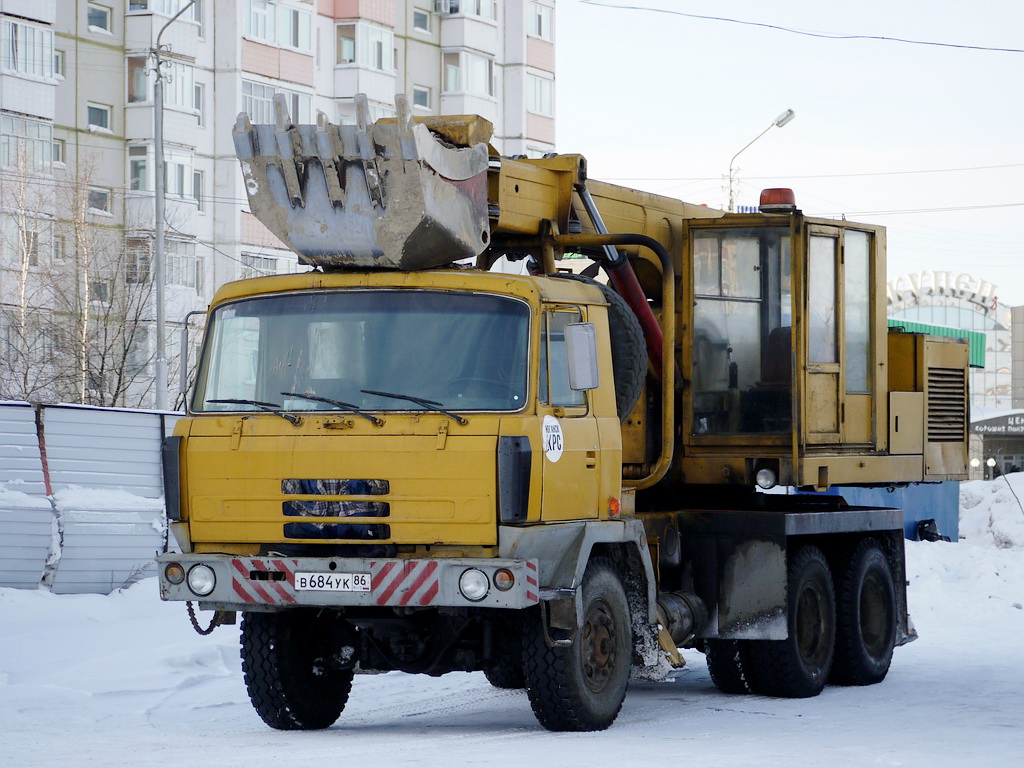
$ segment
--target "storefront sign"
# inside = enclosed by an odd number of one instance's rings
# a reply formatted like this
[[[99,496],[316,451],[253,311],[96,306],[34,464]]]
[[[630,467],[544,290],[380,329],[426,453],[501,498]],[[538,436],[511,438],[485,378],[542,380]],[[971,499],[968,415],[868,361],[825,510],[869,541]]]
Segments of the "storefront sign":
[[[971,424],[971,431],[976,434],[999,435],[1024,435],[1024,414],[1014,414],[975,422]]]
[[[911,273],[898,277],[887,284],[887,296],[890,306],[905,303],[909,306],[918,305],[926,305],[930,302],[920,300],[926,296],[941,296],[959,298],[992,310],[996,309],[998,298],[996,294],[997,286],[987,281],[975,278],[965,273],[956,273],[948,271],[922,271],[915,273]]]

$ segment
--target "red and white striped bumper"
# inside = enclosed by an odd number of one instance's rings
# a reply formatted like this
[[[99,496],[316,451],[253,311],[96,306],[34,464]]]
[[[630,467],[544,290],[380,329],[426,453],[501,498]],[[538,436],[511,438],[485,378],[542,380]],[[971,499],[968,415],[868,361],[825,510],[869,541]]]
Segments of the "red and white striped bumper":
[[[256,610],[293,605],[302,606],[384,606],[401,607],[474,606],[519,609],[539,603],[538,566],[535,560],[472,558],[420,559],[235,557],[227,555],[189,554],[168,554],[158,557],[161,598],[165,600],[198,600],[204,608],[223,610]],[[212,592],[204,597],[193,593],[186,580],[175,585],[167,577],[167,566],[179,564],[186,574],[197,565],[205,565],[214,571],[216,582]],[[460,592],[459,580],[465,570],[476,568],[487,576],[490,587],[483,599],[471,601]],[[514,582],[508,590],[500,590],[494,584],[494,573],[505,568],[513,574]],[[312,584],[343,584],[350,588],[352,582],[361,582],[362,590],[301,588]],[[364,588],[367,575],[370,589]]]

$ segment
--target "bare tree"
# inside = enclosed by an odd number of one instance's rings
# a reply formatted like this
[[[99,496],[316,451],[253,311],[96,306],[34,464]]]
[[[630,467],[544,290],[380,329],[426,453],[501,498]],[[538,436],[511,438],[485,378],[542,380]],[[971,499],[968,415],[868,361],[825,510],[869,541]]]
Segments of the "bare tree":
[[[55,206],[53,179],[40,173],[28,143],[13,141],[11,147],[14,151],[6,158],[9,164],[0,171],[0,399],[42,400],[56,389],[61,373],[56,361],[57,334],[52,310],[56,244],[54,237]]]

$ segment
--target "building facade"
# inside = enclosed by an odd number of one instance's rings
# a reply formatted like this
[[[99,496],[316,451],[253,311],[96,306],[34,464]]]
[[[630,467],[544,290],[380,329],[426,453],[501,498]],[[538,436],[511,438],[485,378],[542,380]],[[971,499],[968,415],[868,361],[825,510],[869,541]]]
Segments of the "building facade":
[[[338,124],[355,122],[354,94],[366,93],[373,118],[394,115],[394,94],[405,93],[416,115],[480,114],[495,125],[493,144],[501,154],[539,156],[554,150],[554,0],[196,0],[189,8],[183,0],[0,0],[3,39],[0,98],[3,143],[0,160],[0,352],[0,399],[64,400],[110,405],[153,406],[154,329],[152,251],[154,232],[156,46],[159,40],[164,107],[166,340],[172,383],[181,357],[179,332],[187,313],[205,308],[216,287],[231,279],[299,270],[296,258],[250,214],[230,135],[238,114],[246,111],[254,122],[273,122],[273,95],[284,94],[295,123],[314,122],[319,111]]]
[[[972,409],[1009,409],[1013,403],[1013,336],[1011,318],[1012,308],[999,301],[997,284],[962,273],[940,271],[924,271],[897,277],[888,283],[888,317],[956,329],[982,332],[985,336],[985,366],[971,370],[969,383]]]

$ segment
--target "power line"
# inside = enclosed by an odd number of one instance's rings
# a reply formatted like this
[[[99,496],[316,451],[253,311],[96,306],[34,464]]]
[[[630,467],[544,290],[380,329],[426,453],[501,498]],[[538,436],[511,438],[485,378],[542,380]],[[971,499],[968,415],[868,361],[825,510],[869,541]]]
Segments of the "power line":
[[[848,211],[837,213],[820,214],[826,216],[854,215],[858,216],[873,215],[896,215],[941,212],[965,211],[972,210],[981,210],[1024,206],[1024,202],[969,206],[956,206],[929,208],[893,210],[865,211]]]
[[[585,4],[623,10],[632,10],[653,12],[711,21],[718,21],[777,30],[793,34],[811,37],[838,40],[874,40],[888,42],[895,42],[918,45],[997,52],[1024,53],[1024,49],[993,47],[917,40],[877,35],[865,35],[817,32],[802,30],[764,23],[721,17],[701,15],[665,9],[642,6],[622,5],[592,0],[580,0]]]
[[[904,175],[944,173],[1015,168],[1024,167],[1024,163],[1013,163],[1009,164],[939,169],[929,169],[848,173],[815,174],[809,175],[776,174],[759,176],[744,176],[748,180],[758,180],[783,178],[792,179],[842,178]],[[681,182],[690,181],[708,181],[721,180],[722,176],[713,177],[604,177],[603,181],[655,181],[664,182],[677,181]]]

